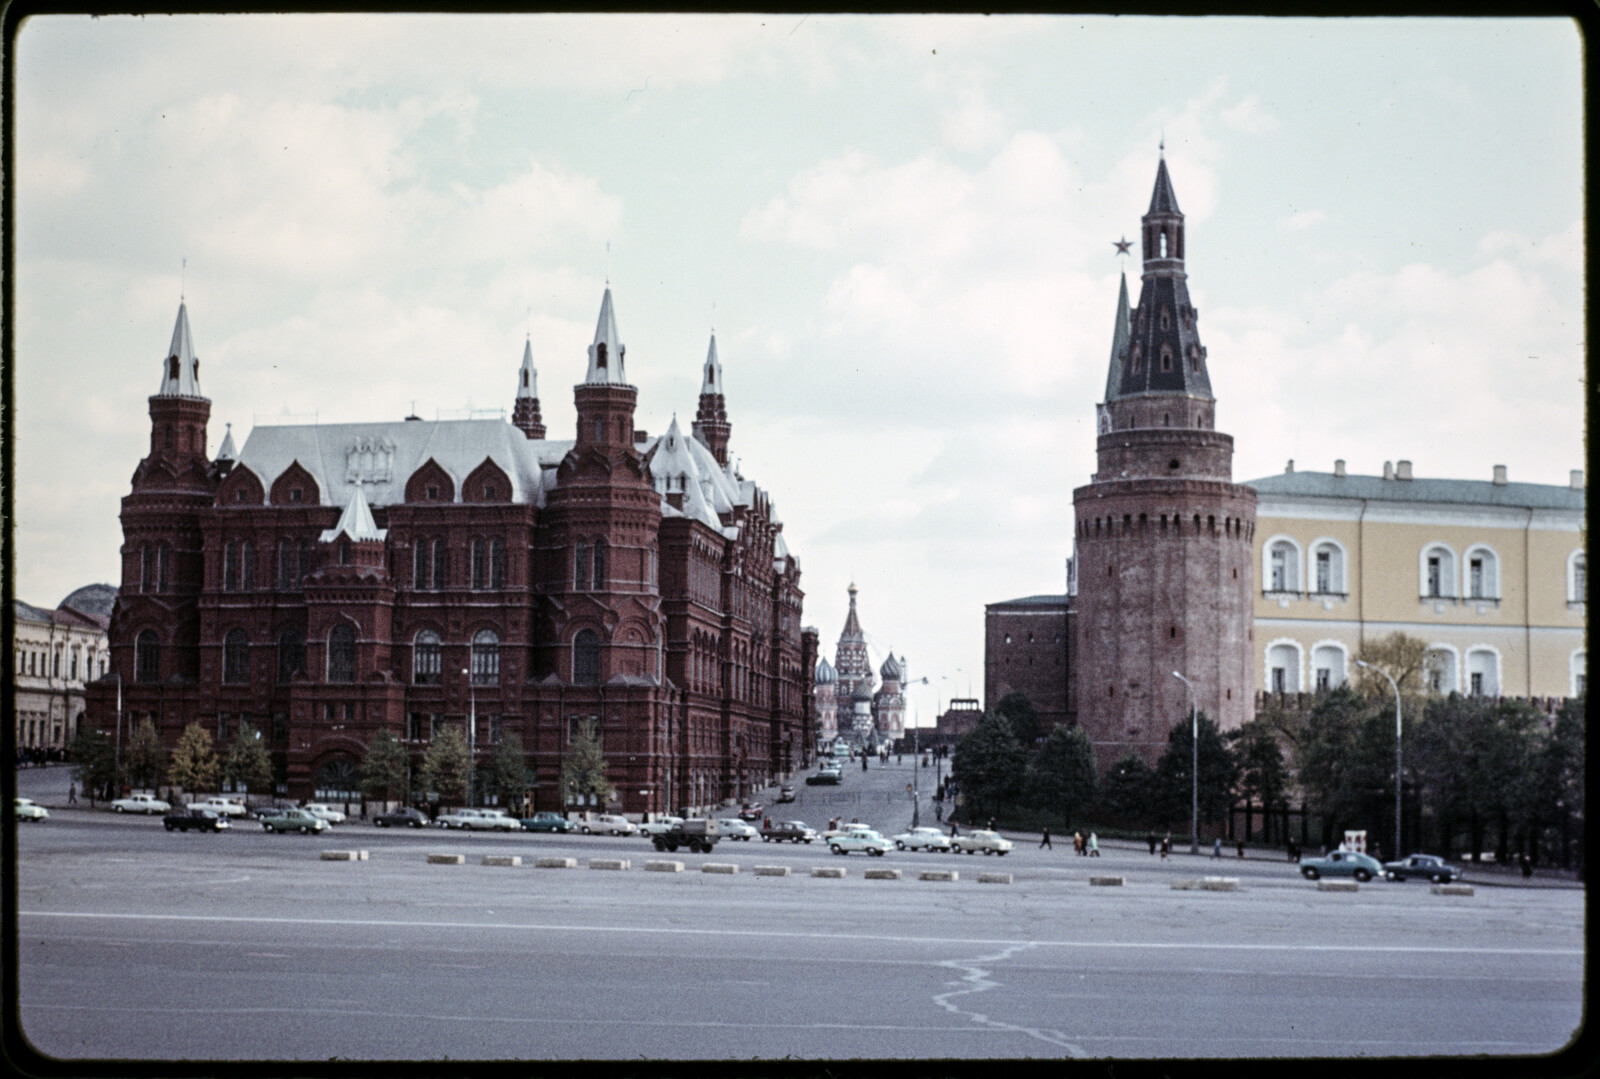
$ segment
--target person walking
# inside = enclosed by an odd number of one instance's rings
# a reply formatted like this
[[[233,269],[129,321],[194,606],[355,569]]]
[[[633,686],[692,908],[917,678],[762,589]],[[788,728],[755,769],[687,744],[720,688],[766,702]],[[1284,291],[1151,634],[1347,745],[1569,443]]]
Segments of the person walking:
[[[1073,838],[1073,846],[1075,854],[1080,855],[1084,855],[1084,839],[1081,832],[1075,832]]]
[[[1244,840],[1241,838],[1236,841],[1236,846],[1237,858],[1241,860],[1245,859],[1245,847]]]
[[[75,784],[70,782],[69,781],[68,803],[75,805],[77,802]]]
[[[987,828],[992,831],[995,827],[995,819],[991,816],[988,820]]]
[[[950,835],[953,838],[959,835],[958,825],[956,821],[953,820],[949,823],[951,824]]]
[[[1221,858],[1221,838],[1219,836],[1214,838],[1212,858]]]
[[[1152,828],[1147,834],[1147,841],[1150,855],[1155,856],[1157,852],[1158,839]]]
[[[1041,840],[1039,844],[1039,848],[1053,848],[1049,831],[1048,826],[1044,826],[1041,830]]]
[[[1091,830],[1087,840],[1087,845],[1088,849],[1087,853],[1089,857],[1099,857],[1100,855],[1098,844],[1097,834]]]
[[[1531,860],[1526,851],[1522,851],[1519,856],[1519,862],[1522,876],[1525,880],[1531,878],[1533,871]]]
[[[1162,860],[1167,860],[1169,856],[1171,848],[1171,836],[1169,831],[1163,838],[1160,845],[1160,855]]]
[[[935,803],[936,821],[942,822],[942,800]]]

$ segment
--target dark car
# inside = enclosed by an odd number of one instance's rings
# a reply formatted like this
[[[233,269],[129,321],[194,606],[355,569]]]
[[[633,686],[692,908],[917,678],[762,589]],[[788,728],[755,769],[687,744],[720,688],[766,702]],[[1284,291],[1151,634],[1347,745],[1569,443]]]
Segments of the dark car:
[[[748,822],[762,819],[764,815],[764,808],[761,802],[745,802],[737,815],[740,819]]]
[[[374,825],[378,827],[399,827],[404,826],[418,828],[426,827],[429,822],[427,815],[416,808],[407,806],[397,809],[391,812],[375,815],[373,819]]]
[[[566,818],[556,813],[548,811],[541,811],[536,813],[531,817],[521,819],[520,823],[522,830],[534,832],[552,832],[567,833],[573,830],[572,822]]]
[[[839,785],[841,781],[840,773],[833,771],[827,771],[807,776],[805,781],[807,785]]]
[[[1445,862],[1437,856],[1425,854],[1413,854],[1402,860],[1385,863],[1383,868],[1386,879],[1398,882],[1402,882],[1411,877],[1430,880],[1435,883],[1449,883],[1461,878],[1462,872],[1459,868]]]

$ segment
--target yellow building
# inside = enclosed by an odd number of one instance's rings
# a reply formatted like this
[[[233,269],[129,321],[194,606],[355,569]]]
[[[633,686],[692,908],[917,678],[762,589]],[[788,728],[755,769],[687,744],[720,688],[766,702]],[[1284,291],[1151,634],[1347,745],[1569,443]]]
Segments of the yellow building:
[[[1251,482],[1259,496],[1254,547],[1259,586],[1255,601],[1254,644],[1259,692],[1316,692],[1347,681],[1363,644],[1398,631],[1429,642],[1428,678],[1436,691],[1519,697],[1565,697],[1584,692],[1586,648],[1585,489],[1583,471],[1572,471],[1569,486],[1507,482],[1505,466],[1496,466],[1491,481],[1414,478],[1409,460],[1385,464],[1383,476],[1350,475],[1340,460],[1332,472],[1287,472]]]

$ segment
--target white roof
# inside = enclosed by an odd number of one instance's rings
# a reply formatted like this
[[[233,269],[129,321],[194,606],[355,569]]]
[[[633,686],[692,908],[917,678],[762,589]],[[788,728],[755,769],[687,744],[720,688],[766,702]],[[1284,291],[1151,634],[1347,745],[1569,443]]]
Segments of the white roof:
[[[533,363],[530,338],[525,344],[525,349],[519,374],[516,398],[538,398],[537,373]]]
[[[625,347],[621,344],[614,314],[611,292],[608,287],[604,292],[594,340],[588,350],[588,367],[585,379],[586,384],[604,383],[627,384],[624,367]],[[601,344],[605,345],[606,358],[604,367],[600,365],[599,354]]]
[[[198,359],[195,354],[185,303],[180,304],[170,346],[162,365],[162,381],[157,396],[203,397],[198,379]],[[176,375],[174,376],[172,360],[175,356],[178,361]]]
[[[318,483],[320,505],[347,505],[358,482],[369,505],[379,507],[403,503],[406,481],[431,458],[454,480],[456,502],[461,500],[463,482],[486,458],[493,461],[511,480],[510,501],[544,506],[545,491],[554,483],[554,468],[574,445],[571,441],[531,440],[504,419],[409,421],[315,425],[255,426],[245,443],[235,467],[248,467],[267,488],[296,460]]]
[[[730,538],[737,535],[737,530],[723,525],[721,514],[732,512],[733,504],[729,483],[713,456],[697,438],[683,436],[675,415],[667,432],[653,440],[645,451],[644,457],[654,488],[662,497],[662,511],[665,516],[685,516],[699,520]],[[682,510],[668,504],[667,495],[682,493]]]
[[[333,543],[342,534],[355,541],[383,541],[388,531],[377,527],[369,506],[362,492],[360,484],[356,484],[340,520],[333,529],[323,531],[320,536],[321,543]]]

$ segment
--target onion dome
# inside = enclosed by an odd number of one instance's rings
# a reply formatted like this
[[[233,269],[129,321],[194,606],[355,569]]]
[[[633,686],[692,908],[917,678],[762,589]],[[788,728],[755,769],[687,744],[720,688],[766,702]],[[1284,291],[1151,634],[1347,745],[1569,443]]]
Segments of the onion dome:
[[[828,684],[837,684],[837,672],[825,657],[818,662],[815,674],[815,681],[817,685]]]

